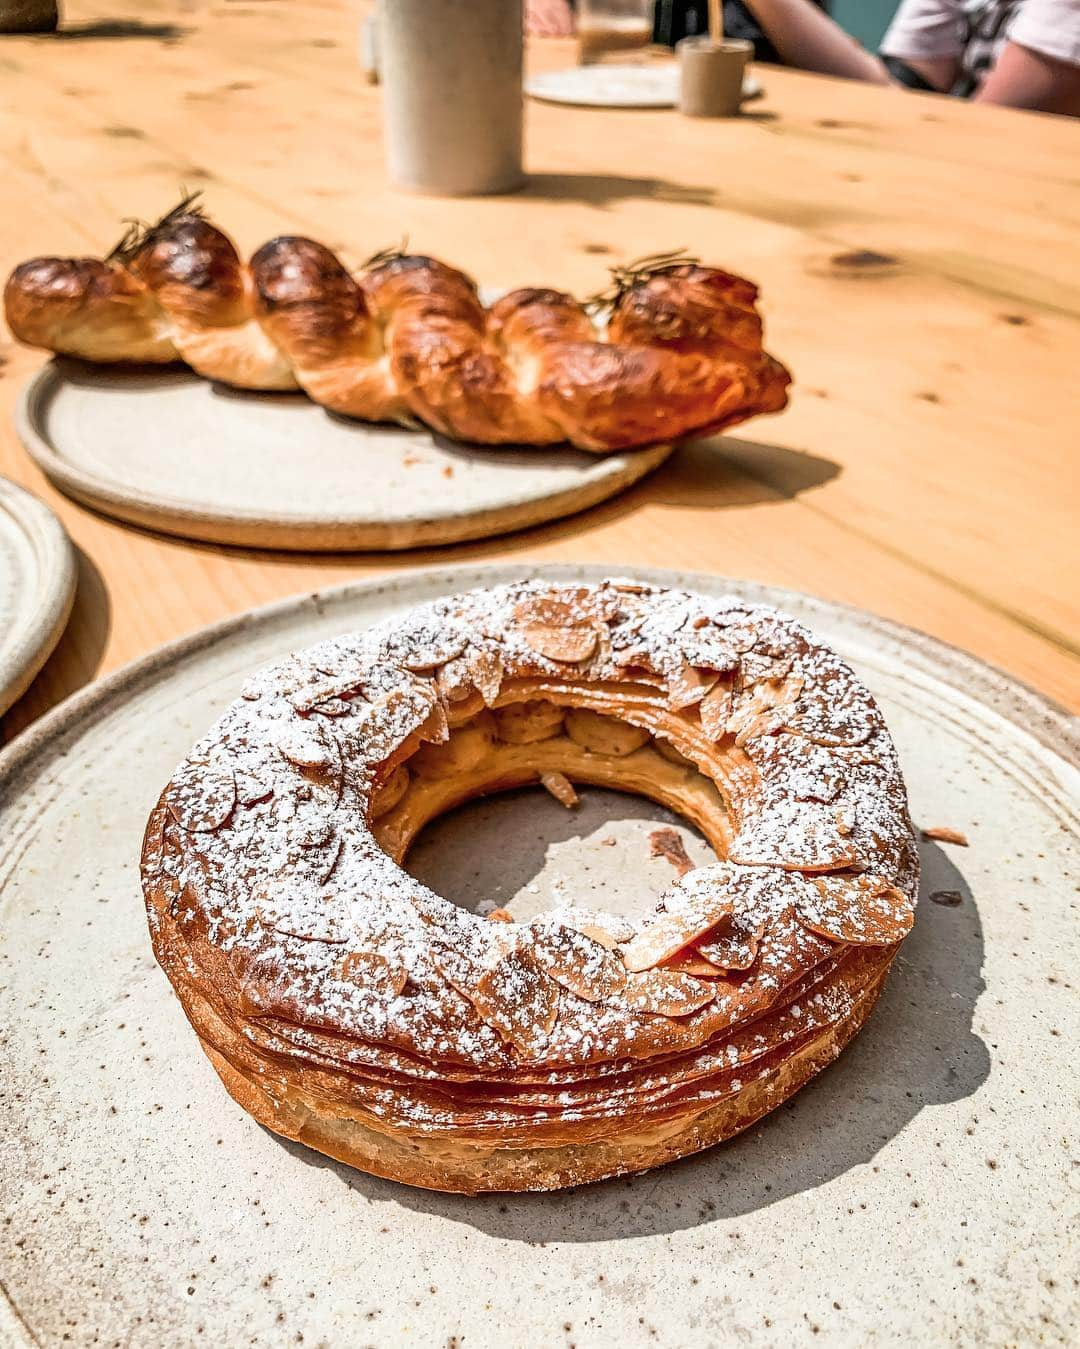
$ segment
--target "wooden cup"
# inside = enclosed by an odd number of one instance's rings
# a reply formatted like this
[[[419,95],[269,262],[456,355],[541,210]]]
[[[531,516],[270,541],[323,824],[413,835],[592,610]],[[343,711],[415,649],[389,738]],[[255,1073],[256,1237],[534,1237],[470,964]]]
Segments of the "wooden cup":
[[[677,44],[681,75],[679,109],[684,115],[695,117],[730,117],[738,114],[741,105],[743,78],[746,65],[753,51],[753,45],[748,41],[731,39],[715,44],[710,36],[686,38]]]

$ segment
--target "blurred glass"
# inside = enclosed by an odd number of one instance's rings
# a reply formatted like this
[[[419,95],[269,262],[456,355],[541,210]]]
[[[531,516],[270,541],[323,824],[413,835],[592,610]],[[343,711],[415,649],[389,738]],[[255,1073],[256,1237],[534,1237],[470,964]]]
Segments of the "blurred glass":
[[[579,62],[583,65],[596,63],[612,56],[623,57],[629,52],[640,51],[652,44],[654,0],[578,0],[576,15]]]

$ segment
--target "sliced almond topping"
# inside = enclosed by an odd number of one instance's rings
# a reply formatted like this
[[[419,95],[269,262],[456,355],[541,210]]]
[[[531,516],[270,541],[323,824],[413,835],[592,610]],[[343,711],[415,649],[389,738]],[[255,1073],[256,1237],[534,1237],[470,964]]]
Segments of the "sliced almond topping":
[[[540,966],[552,979],[578,996],[590,1002],[605,1000],[617,993],[626,983],[627,975],[621,961],[602,944],[570,927],[534,927],[535,938],[532,950]]]
[[[788,716],[792,710],[792,706],[781,706],[763,711],[742,725],[735,738],[736,745],[742,747],[749,741],[766,735],[770,735],[779,730],[784,726]]]
[[[527,645],[534,651],[547,658],[560,663],[579,663],[585,661],[595,653],[598,643],[598,633],[590,628],[564,628],[541,624],[537,624],[525,629],[522,635]]]
[[[565,628],[581,624],[591,600],[595,606],[596,594],[587,588],[579,587],[552,593],[531,596],[519,602],[514,609],[514,619],[525,626],[536,624]]]
[[[465,657],[472,678],[487,705],[493,704],[500,692],[503,676],[503,659],[501,653],[496,650],[480,647],[471,647]]]
[[[651,673],[660,674],[655,654],[646,646],[631,646],[613,651],[613,658],[616,665],[621,668],[632,667],[639,667]]]
[[[724,681],[719,683],[703,697],[699,705],[699,713],[702,729],[707,738],[714,742],[718,742],[726,732],[728,720],[730,716],[732,699],[732,688],[730,682]]]
[[[650,969],[664,962],[704,935],[732,913],[733,899],[718,886],[707,885],[688,891],[681,888],[681,883],[677,883],[666,894],[666,911],[655,914],[624,948],[622,954],[627,969],[635,972]]]
[[[716,684],[720,677],[717,672],[698,668],[684,661],[675,674],[668,678],[668,704],[674,710],[681,710],[701,702],[704,697]]]
[[[923,839],[927,841],[938,841],[964,847],[970,846],[967,837],[961,831],[945,826],[922,828],[920,832]]]
[[[619,999],[640,1012],[673,1017],[691,1015],[715,997],[715,987],[711,984],[676,970],[654,968],[643,972],[628,974],[625,986],[618,994]]]
[[[238,771],[235,776],[237,799],[241,804],[249,806],[268,799],[274,794],[272,779],[268,772],[266,779],[253,773],[242,771]]]
[[[815,802],[781,801],[758,813],[748,812],[742,827],[729,847],[728,861],[745,866],[778,866],[792,871],[819,872],[844,870],[858,864],[856,845],[844,833],[832,807]]]
[[[914,909],[907,897],[882,877],[862,874],[854,876],[811,876],[796,901],[796,909],[802,922],[815,933],[839,941],[864,945],[890,945],[903,939],[913,927]]]
[[[474,685],[467,661],[464,657],[459,657],[439,668],[435,676],[437,690],[441,698],[450,703],[462,702],[472,693]]]
[[[408,976],[405,966],[399,963],[393,963],[381,953],[365,949],[351,950],[338,963],[334,971],[336,977],[373,992],[384,998],[393,998],[399,996],[405,987]]]
[[[279,728],[276,735],[277,748],[284,758],[298,767],[314,769],[328,768],[335,760],[331,747],[313,723],[299,723],[287,723]]]
[[[755,962],[767,919],[763,917],[754,929],[734,925],[704,942],[698,943],[696,949],[708,961],[723,972],[750,969]]]
[[[433,638],[429,645],[423,646],[415,652],[411,652],[401,660],[402,667],[413,673],[426,673],[459,657],[466,649],[467,639],[463,633],[440,633],[437,638]]]
[[[332,718],[348,715],[353,710],[353,702],[342,698],[334,697],[315,703],[308,709],[312,714]]]
[[[665,963],[662,969],[689,975],[698,978],[723,978],[727,971],[705,959],[698,949],[688,948],[686,952],[682,953]]]
[[[580,800],[570,780],[560,772],[547,772],[540,775],[540,782],[549,793],[561,804],[568,809],[576,808],[580,804]]]
[[[620,943],[630,940],[634,934],[634,928],[621,916],[606,912],[575,908],[565,908],[551,911],[534,920],[534,927],[565,927],[581,933],[610,950]],[[602,839],[602,843],[615,844],[615,839]]]
[[[171,816],[179,826],[189,832],[214,832],[229,820],[236,805],[237,791],[234,774],[220,764],[196,763],[188,760],[178,768],[168,788],[166,803]]]
[[[458,989],[472,1002],[478,1013],[502,1038],[526,1053],[549,1035],[557,1019],[559,997],[558,986],[543,972],[530,952],[517,948],[503,956],[481,974],[470,988]]]
[[[434,703],[424,723],[419,729],[418,733],[421,740],[438,745],[445,744],[450,736],[450,730],[446,708],[441,699]]]

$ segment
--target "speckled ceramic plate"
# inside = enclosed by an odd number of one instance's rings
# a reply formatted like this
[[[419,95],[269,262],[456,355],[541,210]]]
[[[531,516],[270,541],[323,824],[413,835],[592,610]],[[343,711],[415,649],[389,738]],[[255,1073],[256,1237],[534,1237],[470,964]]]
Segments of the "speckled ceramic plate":
[[[33,458],[58,487],[74,499],[122,520],[189,538],[255,547],[313,550],[396,549],[464,541],[512,531],[579,511],[618,493],[659,465],[671,453],[668,446],[600,456],[565,448],[483,448],[460,444],[426,431],[372,426],[332,415],[300,394],[255,394],[229,390],[178,368],[116,369],[54,359],[27,384],[16,413],[17,432]]]
[[[150,954],[136,867],[144,818],[174,765],[256,667],[308,642],[389,616],[439,593],[512,578],[513,567],[425,572],[288,601],[195,635],[86,690],[32,728],[0,758],[0,1021],[5,1039],[0,1109],[4,1236],[0,1251],[11,1341],[158,1346],[265,1344],[479,1346],[960,1345],[1076,1342],[1077,1199],[1075,843],[1080,754],[1076,723],[1036,695],[950,648],[880,620],[804,597],[704,576],[665,574],[655,579],[778,602],[807,621],[853,662],[880,698],[902,754],[918,824],[963,829],[970,848],[926,844],[920,914],[871,1021],[832,1069],[745,1135],[691,1160],[639,1177],[560,1194],[471,1198],[430,1194],[367,1177],[265,1132],[226,1096]],[[536,797],[477,806],[422,845],[416,863],[458,898],[522,893],[529,906],[585,875],[598,887],[646,864],[639,803],[612,810],[599,800],[581,820]],[[535,575],[598,579],[593,568],[535,568]]]
[[[66,532],[51,511],[38,498],[0,477],[0,716],[20,697],[57,643],[68,619],[74,597],[76,574],[74,553]]]
[[[674,61],[657,64],[594,64],[538,73],[526,80],[525,93],[542,101],[592,107],[621,108],[670,108],[677,104],[679,96],[679,65]],[[744,100],[760,96],[763,87],[752,73],[744,76],[742,94]]]

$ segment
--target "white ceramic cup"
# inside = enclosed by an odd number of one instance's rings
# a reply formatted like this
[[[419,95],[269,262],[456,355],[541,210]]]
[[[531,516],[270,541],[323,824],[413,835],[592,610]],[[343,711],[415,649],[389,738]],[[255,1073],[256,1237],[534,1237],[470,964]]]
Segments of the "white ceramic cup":
[[[464,196],[508,192],[523,185],[522,0],[379,0],[379,44],[384,97],[386,150],[391,181],[406,190],[435,195]]]

